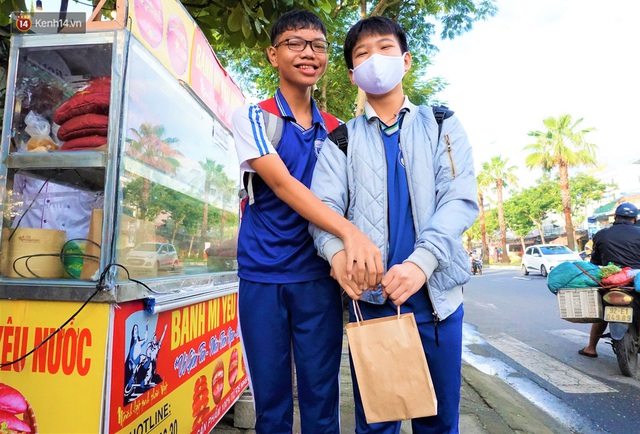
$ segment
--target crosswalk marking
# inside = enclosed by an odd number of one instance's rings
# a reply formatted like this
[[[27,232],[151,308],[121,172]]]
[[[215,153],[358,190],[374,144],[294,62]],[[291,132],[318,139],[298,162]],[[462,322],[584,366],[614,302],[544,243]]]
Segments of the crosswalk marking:
[[[588,341],[589,333],[573,329],[557,329],[553,330],[547,330],[546,332],[552,335],[562,338],[579,345],[585,345]]]
[[[489,336],[485,337],[486,342],[534,373],[566,393],[604,393],[617,392],[617,390],[584,374],[573,368],[506,334],[503,333],[496,336]]]

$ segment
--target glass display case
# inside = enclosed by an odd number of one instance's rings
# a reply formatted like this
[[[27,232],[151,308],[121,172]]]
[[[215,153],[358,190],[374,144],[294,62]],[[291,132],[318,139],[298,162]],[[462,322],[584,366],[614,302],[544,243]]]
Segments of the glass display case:
[[[156,290],[162,298],[179,279],[179,288],[225,285],[236,280],[236,248],[239,219],[239,170],[229,126],[196,93],[186,81],[177,79],[140,41],[127,32],[113,31],[82,35],[18,36],[13,40],[5,116],[0,187],[2,199],[2,239],[0,243],[0,296],[20,286],[23,298],[83,298],[83,287],[91,288],[102,275],[109,290],[98,295],[99,299],[122,301],[145,297]],[[58,289],[52,294],[51,285]]]
[[[115,0],[116,21],[101,21],[101,1],[87,23],[88,33],[26,34],[12,36],[0,155],[0,322],[0,386],[25,403],[13,414],[0,414],[0,426],[8,417],[41,432],[124,434],[134,432],[210,432],[248,386],[237,314],[238,288],[236,251],[239,216],[239,168],[230,129],[231,112],[245,101],[242,93],[219,63],[204,35],[177,0]]]

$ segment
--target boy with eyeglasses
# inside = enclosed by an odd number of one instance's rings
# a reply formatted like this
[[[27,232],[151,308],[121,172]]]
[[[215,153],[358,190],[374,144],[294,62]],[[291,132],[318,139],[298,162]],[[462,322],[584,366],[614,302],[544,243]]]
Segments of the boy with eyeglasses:
[[[255,432],[266,434],[291,433],[293,421],[292,365],[295,361],[302,433],[340,433],[339,416],[339,378],[343,331],[342,306],[339,285],[331,278],[328,264],[318,256],[308,231],[308,219],[341,238],[349,248],[335,259],[342,261],[341,269],[348,268],[357,290],[378,283],[381,277],[382,264],[380,252],[353,224],[323,204],[308,189],[318,154],[332,125],[339,123],[332,115],[320,112],[311,96],[312,89],[326,69],[328,45],[325,26],[315,14],[305,11],[293,11],[283,15],[272,27],[268,58],[279,74],[280,86],[274,98],[255,105],[249,104],[236,110],[233,116],[233,132],[241,170],[252,173],[248,198],[244,205],[238,243],[239,321],[256,412]],[[278,143],[272,143],[265,120],[266,110],[281,119],[282,134]]]
[[[347,155],[330,141],[323,148],[314,172],[312,190],[324,202],[341,214],[347,215],[382,250],[386,272],[379,287],[360,296],[359,307],[365,320],[395,315],[399,305],[403,313],[414,314],[432,377],[438,403],[437,416],[412,419],[412,433],[458,434],[460,391],[463,306],[462,287],[470,278],[469,257],[462,244],[462,235],[475,221],[478,211],[476,186],[471,147],[460,123],[452,113],[443,120],[440,132],[432,107],[413,105],[403,93],[402,78],[412,65],[404,30],[393,20],[376,16],[359,21],[348,32],[344,46],[344,54],[351,81],[366,92],[365,113],[347,122],[348,142]],[[367,424],[355,374],[352,370],[356,415],[356,433],[398,434],[401,421]],[[319,253],[328,260],[341,248],[340,240],[312,225],[310,229]],[[342,274],[341,264],[332,262],[334,275]],[[350,308],[350,321],[355,321],[354,311]],[[404,367],[389,365],[390,370]]]

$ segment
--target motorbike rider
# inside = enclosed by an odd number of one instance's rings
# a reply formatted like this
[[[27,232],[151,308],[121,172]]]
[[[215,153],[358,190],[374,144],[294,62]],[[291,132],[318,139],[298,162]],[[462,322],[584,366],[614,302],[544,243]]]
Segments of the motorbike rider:
[[[619,205],[615,211],[615,219],[613,225],[597,232],[593,237],[593,246],[591,254],[591,263],[601,266],[605,266],[611,263],[623,268],[628,267],[640,270],[640,226],[636,226],[638,213],[637,207],[630,203],[626,202]],[[608,324],[603,321],[592,323],[588,345],[577,353],[589,357],[597,357],[596,347]]]
[[[472,273],[474,274],[483,272],[482,271],[482,255],[477,253],[479,252],[478,251],[474,249],[475,250],[471,250],[469,254],[470,256],[472,268]]]

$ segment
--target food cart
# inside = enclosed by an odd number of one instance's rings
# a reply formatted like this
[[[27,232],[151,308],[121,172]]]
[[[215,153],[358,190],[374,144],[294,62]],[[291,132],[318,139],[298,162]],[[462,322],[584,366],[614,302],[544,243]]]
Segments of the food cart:
[[[179,2],[172,0],[117,0],[113,21],[100,20],[102,2],[86,22],[86,31],[75,30],[71,21],[50,34],[26,33],[12,36],[0,164],[0,207],[2,211],[0,251],[0,427],[35,433],[209,433],[248,385],[238,328],[235,248],[239,221],[239,173],[230,126],[231,111],[245,101],[241,91],[219,63],[206,38]]]

